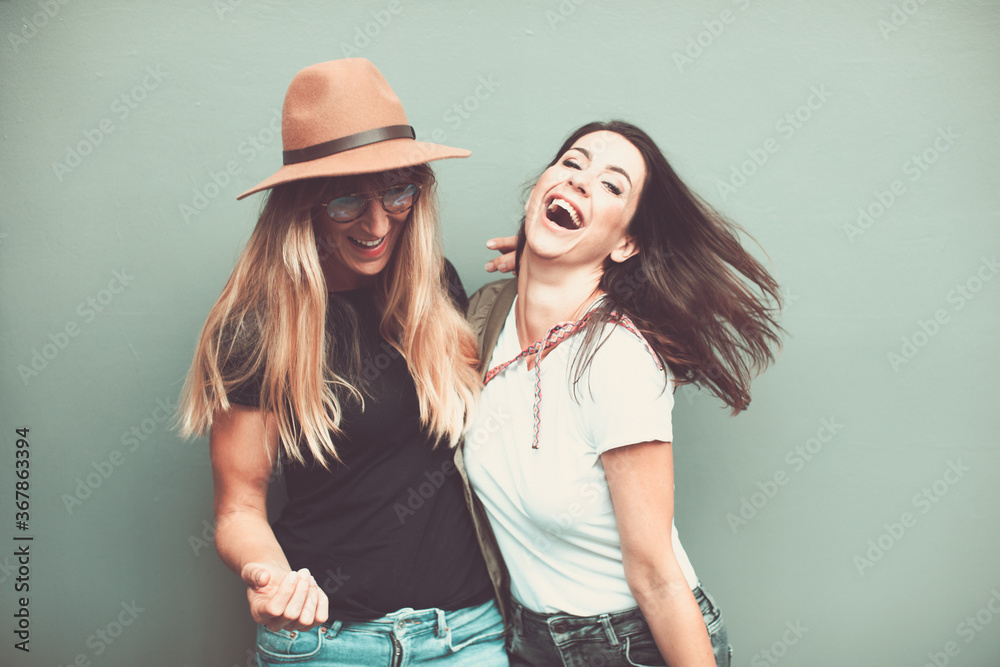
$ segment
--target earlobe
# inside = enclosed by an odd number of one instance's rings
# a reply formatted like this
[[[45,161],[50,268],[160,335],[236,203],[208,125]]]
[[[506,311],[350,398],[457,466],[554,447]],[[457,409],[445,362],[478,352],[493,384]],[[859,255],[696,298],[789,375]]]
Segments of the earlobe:
[[[639,246],[637,240],[631,236],[625,236],[616,248],[611,252],[610,256],[611,260],[617,263],[621,263],[627,260],[639,252]]]

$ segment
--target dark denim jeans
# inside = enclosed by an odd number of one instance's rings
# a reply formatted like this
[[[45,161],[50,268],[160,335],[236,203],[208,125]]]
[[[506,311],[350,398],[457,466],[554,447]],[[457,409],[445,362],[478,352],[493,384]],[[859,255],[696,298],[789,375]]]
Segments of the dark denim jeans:
[[[524,608],[514,600],[514,614],[507,645],[511,666],[615,667],[620,666],[665,666],[664,662],[656,646],[647,622],[638,608],[597,616],[581,617],[564,614],[541,615]],[[710,597],[699,588],[693,590],[709,633],[715,655],[717,667],[730,667],[732,651],[721,614]]]

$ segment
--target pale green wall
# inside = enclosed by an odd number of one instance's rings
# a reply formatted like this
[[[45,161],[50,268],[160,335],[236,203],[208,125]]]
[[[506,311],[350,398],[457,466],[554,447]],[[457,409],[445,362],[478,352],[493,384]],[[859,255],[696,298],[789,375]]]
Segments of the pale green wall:
[[[352,52],[375,61],[403,101],[420,138],[440,128],[445,143],[470,148],[473,158],[438,165],[446,248],[471,290],[486,281],[484,239],[515,229],[521,184],[541,167],[571,129],[586,120],[625,117],[649,130],[690,184],[758,238],[788,295],[786,348],[777,366],[756,383],[752,410],[732,419],[709,398],[683,390],[676,405],[677,525],[701,578],[723,607],[741,667],[771,664],[759,652],[776,644],[781,666],[921,665],[954,640],[959,667],[995,667],[1000,659],[1000,617],[977,633],[961,622],[1000,600],[998,345],[1000,278],[992,262],[1000,249],[998,153],[1000,134],[1000,5],[988,0],[829,3],[770,0],[601,3],[581,0],[477,3],[403,1],[384,27],[389,2],[194,1],[0,1],[0,245],[3,371],[0,416],[0,664],[61,666],[81,655],[95,665],[243,666],[252,637],[242,586],[208,547],[194,549],[211,513],[211,481],[206,442],[183,443],[156,418],[177,395],[201,325],[253,224],[257,203],[234,197],[278,167],[280,141],[275,137],[256,155],[243,143],[256,134],[266,143],[271,119],[297,69]],[[30,426],[31,656],[14,651],[14,431]],[[914,518],[884,556],[861,573],[855,559],[906,511]],[[199,215],[186,221],[181,211],[232,160],[239,171]],[[783,483],[744,526],[726,518],[775,474]],[[133,602],[144,610],[110,646],[88,638]],[[850,237],[845,228],[898,180],[894,203],[873,224]],[[768,160],[734,192],[723,193],[718,183],[765,145]],[[101,125],[112,130],[70,171],[52,166]],[[51,335],[66,344],[36,377],[18,374]],[[914,496],[944,477],[951,461],[969,468],[932,503]],[[67,509],[63,496],[108,467],[113,471],[82,503]],[[888,357],[914,335],[923,346],[894,369]],[[817,433],[830,440],[808,461],[796,462],[794,448],[819,445]],[[783,646],[787,622],[809,628],[793,646]],[[117,270],[128,274],[120,293],[104,292]],[[925,152],[938,159],[923,173],[909,161]],[[937,312],[942,318],[932,337],[917,333]],[[783,118],[798,111],[805,120],[794,132]],[[970,301],[952,291],[964,283],[977,290]],[[108,302],[91,314],[88,297]],[[842,425],[831,438],[822,420]]]

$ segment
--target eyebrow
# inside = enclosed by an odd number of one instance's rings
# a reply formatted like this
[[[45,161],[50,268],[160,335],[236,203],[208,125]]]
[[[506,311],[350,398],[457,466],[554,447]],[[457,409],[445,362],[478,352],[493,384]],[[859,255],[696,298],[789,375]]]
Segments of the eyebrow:
[[[608,165],[606,169],[619,173],[625,177],[631,187],[632,186],[632,182],[626,170],[616,165]],[[585,148],[573,146],[570,150],[576,150],[584,154],[588,160],[592,160],[592,154]]]

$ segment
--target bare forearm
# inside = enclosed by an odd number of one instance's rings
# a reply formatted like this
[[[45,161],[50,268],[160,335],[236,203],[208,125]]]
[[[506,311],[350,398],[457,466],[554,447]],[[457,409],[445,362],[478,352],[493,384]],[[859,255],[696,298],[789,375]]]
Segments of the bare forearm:
[[[288,562],[265,517],[253,512],[232,512],[218,517],[215,538],[217,550],[223,562],[238,575],[246,563],[270,563],[290,570]]]
[[[650,626],[655,642],[666,663],[672,667],[715,667],[716,663],[709,636],[700,610],[692,592],[685,581],[670,583],[652,577],[632,589],[640,608]]]

